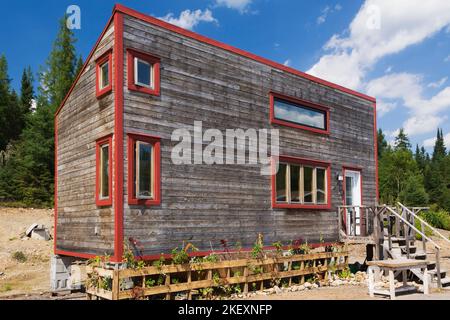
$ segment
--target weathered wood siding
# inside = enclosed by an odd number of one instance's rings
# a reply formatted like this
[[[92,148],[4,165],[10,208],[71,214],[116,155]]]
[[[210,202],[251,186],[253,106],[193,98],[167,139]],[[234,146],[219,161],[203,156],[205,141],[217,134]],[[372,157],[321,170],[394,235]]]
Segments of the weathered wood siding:
[[[97,207],[95,201],[96,147],[96,140],[114,132],[114,97],[112,92],[98,101],[96,94],[96,65],[95,60],[114,47],[114,28],[112,24],[101,41],[97,49],[57,118],[58,128],[57,168],[58,172],[58,204],[57,235],[56,243],[58,250],[96,254],[111,254],[114,246],[114,216],[112,207]],[[94,234],[96,226],[98,230],[98,235]]]
[[[226,239],[231,245],[239,241],[244,248],[252,246],[259,232],[264,233],[266,245],[279,240],[285,242],[300,239],[316,242],[322,236],[325,241],[336,241],[338,236],[338,227],[336,206],[342,203],[342,197],[339,192],[336,175],[342,172],[343,164],[363,167],[363,203],[369,205],[375,202],[375,168],[373,126],[373,108],[370,102],[332,89],[257,62],[126,16],[124,22],[124,45],[161,57],[161,97],[155,97],[129,92],[125,84],[124,106],[125,154],[127,146],[126,132],[138,132],[161,137],[162,205],[145,207],[127,205],[127,159],[125,159],[124,230],[125,239],[132,237],[143,245],[145,254],[166,253],[185,242],[191,242],[201,250],[220,249],[220,239]],[[214,128],[221,130],[240,128],[278,128],[280,132],[280,154],[332,162],[332,210],[271,209],[271,188],[270,177],[260,175],[260,167],[244,165],[173,165],[171,159],[171,148],[175,145],[170,138],[173,131],[179,128],[192,128],[194,121],[202,121],[204,130]],[[330,106],[330,136],[324,136],[297,129],[269,124],[269,90]]]

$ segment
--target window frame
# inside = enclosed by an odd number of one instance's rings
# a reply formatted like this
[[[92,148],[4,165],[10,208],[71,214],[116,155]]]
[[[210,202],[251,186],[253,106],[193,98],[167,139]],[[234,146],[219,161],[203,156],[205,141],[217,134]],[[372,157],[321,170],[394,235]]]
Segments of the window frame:
[[[156,96],[160,96],[160,58],[150,54],[139,51],[134,49],[128,48],[127,51],[127,66],[128,88],[129,90]],[[152,74],[151,84],[154,86],[147,86],[144,84],[139,84],[135,76],[137,71],[136,68],[137,64],[135,59],[138,59],[149,64],[151,66]]]
[[[128,133],[128,185],[128,204],[131,205],[145,205],[143,206],[158,205],[161,203],[161,192],[160,188],[161,184],[160,161],[161,163],[160,154],[160,142],[161,138],[159,137],[142,134],[132,133]],[[136,197],[136,189],[135,174],[136,162],[135,164],[136,154],[135,149],[138,142],[141,142],[152,145],[153,149],[152,170],[153,168],[152,177],[153,197],[150,199],[140,198]]]
[[[96,179],[95,198],[97,206],[112,206],[112,182],[113,176],[112,177],[113,170],[112,172],[113,165],[112,160],[113,162],[112,151],[112,134],[109,135],[96,140]],[[101,155],[103,145],[109,145],[108,154],[108,160],[109,164],[108,173],[109,180],[108,183],[108,193],[109,193],[107,198],[100,197],[101,188],[102,184],[102,173],[101,168],[102,170]]]
[[[112,52],[113,51],[109,50],[96,60],[96,94],[97,98],[101,98],[112,91],[112,75],[113,71],[112,58]],[[102,79],[102,72],[101,67],[106,63],[108,63],[109,69],[108,76],[108,80],[109,84],[103,88],[101,86],[100,82]]]
[[[287,201],[282,203],[277,201],[276,178],[277,174],[275,173],[271,176],[272,194],[272,208],[282,208],[305,209],[322,209],[327,210],[331,209],[332,204],[331,185],[331,163],[327,162],[287,156],[281,156],[277,158],[272,157],[272,165],[274,170],[275,168],[276,162],[285,164],[301,166],[299,177],[299,196],[300,202],[291,202],[290,173],[290,166],[287,166],[286,173],[286,197]],[[313,203],[302,203],[304,196],[304,185],[300,182],[304,176],[303,167],[313,167],[312,195]],[[315,203],[317,196],[317,179],[316,168],[321,168],[325,169],[325,188],[326,196],[325,195],[326,203],[322,204]]]
[[[288,96],[275,92],[269,92],[270,100],[270,109],[269,113],[270,117],[270,123],[304,130],[312,132],[326,135],[330,135],[330,109],[327,107],[322,105],[297,98],[292,97]],[[326,130],[322,129],[292,122],[285,120],[279,119],[275,117],[275,99],[284,100],[287,102],[294,104],[298,104],[305,107],[310,109],[319,111],[323,113],[324,111],[326,117],[325,122]]]

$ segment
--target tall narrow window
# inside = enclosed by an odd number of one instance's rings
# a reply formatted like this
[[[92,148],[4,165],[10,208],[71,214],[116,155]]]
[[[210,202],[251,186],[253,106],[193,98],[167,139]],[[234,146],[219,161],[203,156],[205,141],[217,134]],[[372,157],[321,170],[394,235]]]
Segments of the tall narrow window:
[[[149,54],[137,51],[132,49],[128,49],[127,52],[128,89],[130,90],[157,96],[160,94],[160,59]]]
[[[100,98],[112,91],[112,55],[111,51],[109,51],[101,57],[96,61],[96,94],[98,98]]]
[[[132,205],[155,205],[160,203],[160,138],[143,135],[128,134],[128,138],[128,183],[128,202]]]
[[[112,203],[112,160],[112,151],[111,153],[112,140],[111,136],[108,136],[97,140],[96,155],[96,202],[98,206],[110,206]]]
[[[273,207],[286,208],[326,209],[331,208],[330,188],[329,184],[330,168],[330,164],[322,162],[290,157],[280,157],[279,169],[276,175],[272,176],[273,191]]]

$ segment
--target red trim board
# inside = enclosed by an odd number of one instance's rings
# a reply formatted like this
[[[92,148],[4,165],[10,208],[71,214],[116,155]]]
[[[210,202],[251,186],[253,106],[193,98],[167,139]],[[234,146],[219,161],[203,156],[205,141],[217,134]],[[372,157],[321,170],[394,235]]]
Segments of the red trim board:
[[[135,91],[151,95],[160,96],[160,58],[154,56],[147,53],[141,52],[137,50],[127,48],[127,64],[128,86],[128,90]],[[153,71],[153,88],[148,88],[141,86],[135,85],[135,77],[134,58],[138,58],[147,62],[152,65]]]

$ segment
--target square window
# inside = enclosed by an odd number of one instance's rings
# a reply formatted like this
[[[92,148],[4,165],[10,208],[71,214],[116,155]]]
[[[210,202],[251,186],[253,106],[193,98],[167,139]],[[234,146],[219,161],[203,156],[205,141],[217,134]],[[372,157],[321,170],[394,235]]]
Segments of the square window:
[[[151,64],[145,61],[138,58],[135,58],[135,84],[139,86],[142,86],[148,88],[152,88],[153,80],[152,82],[153,74],[153,69]]]
[[[127,62],[128,66],[127,70],[128,84],[128,90],[158,96],[160,95],[160,59],[152,55],[131,49],[127,49]]]

